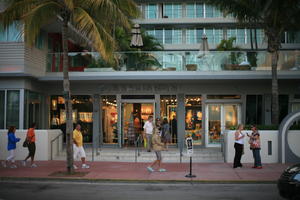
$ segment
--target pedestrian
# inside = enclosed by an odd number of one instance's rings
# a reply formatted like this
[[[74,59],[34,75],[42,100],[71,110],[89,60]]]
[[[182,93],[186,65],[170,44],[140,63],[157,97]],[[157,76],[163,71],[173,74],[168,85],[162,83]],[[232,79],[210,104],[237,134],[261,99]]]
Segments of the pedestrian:
[[[261,158],[260,154],[261,146],[260,139],[260,135],[257,129],[256,125],[252,125],[251,127],[252,133],[249,137],[250,137],[249,141],[250,147],[253,153],[254,162],[254,166],[251,168],[262,169]]]
[[[83,138],[81,130],[81,126],[80,124],[76,124],[76,126],[73,132],[73,143],[74,141],[73,147],[74,157],[74,161],[77,160],[78,156],[80,158],[82,163],[82,167],[83,169],[87,169],[91,167],[90,166],[86,164],[86,156],[85,151],[83,147]],[[78,169],[79,168],[75,165],[74,164],[74,169]]]
[[[161,151],[164,150],[164,143],[161,142],[161,138],[159,134],[160,130],[159,131],[159,127],[155,127],[153,133],[152,139],[152,143],[153,149],[156,155],[156,159],[151,165],[147,167],[147,169],[149,172],[153,172],[156,171],[152,168],[156,165],[158,166],[158,171],[160,172],[164,172],[167,170],[163,168],[161,168],[161,164],[162,158]]]
[[[165,145],[166,150],[168,150],[168,143],[171,143],[172,137],[171,139],[170,128],[167,118],[164,118],[162,124],[162,141]]]
[[[9,151],[9,155],[6,160],[2,163],[3,165],[3,167],[7,167],[10,161],[10,168],[17,168],[16,164],[15,166],[15,161],[14,159],[15,157],[16,143],[20,141],[20,138],[16,138],[15,133],[16,129],[15,126],[10,126],[7,135],[8,141],[7,150]]]
[[[33,168],[37,167],[37,166],[34,162],[34,158],[36,150],[36,146],[35,141],[36,143],[35,133],[36,123],[32,123],[30,127],[27,132],[26,139],[28,145],[27,145],[29,153],[27,157],[22,161],[23,166],[26,166],[26,162],[30,157],[31,159],[31,165],[29,165]]]
[[[242,167],[241,161],[241,157],[243,153],[244,145],[244,139],[245,135],[242,132],[243,128],[244,128],[243,124],[239,124],[237,129],[235,133],[235,141],[234,145],[235,151],[235,155],[234,159],[233,168]]]
[[[143,129],[144,127],[145,136],[146,134],[147,147],[147,151],[150,152],[151,152],[151,144],[154,127],[153,122],[153,116],[149,116],[147,121],[145,123]]]

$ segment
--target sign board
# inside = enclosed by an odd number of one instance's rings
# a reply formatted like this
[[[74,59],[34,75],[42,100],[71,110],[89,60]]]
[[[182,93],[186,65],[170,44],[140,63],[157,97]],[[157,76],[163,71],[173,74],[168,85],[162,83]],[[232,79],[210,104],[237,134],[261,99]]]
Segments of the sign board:
[[[191,157],[193,154],[193,139],[191,137],[187,137],[189,138],[186,138],[187,154],[187,155]]]

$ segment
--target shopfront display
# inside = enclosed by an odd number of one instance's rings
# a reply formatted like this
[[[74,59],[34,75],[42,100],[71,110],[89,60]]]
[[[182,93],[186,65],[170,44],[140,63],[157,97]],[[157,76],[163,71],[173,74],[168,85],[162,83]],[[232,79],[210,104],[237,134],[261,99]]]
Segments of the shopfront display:
[[[178,140],[177,133],[177,100],[176,95],[161,95],[160,98],[160,115],[162,119],[167,119],[170,125],[170,132],[172,136],[172,143],[177,143],[177,138]]]
[[[185,99],[185,137],[192,137],[193,139],[193,144],[196,145],[202,145],[203,136],[202,119],[202,102],[201,95],[187,95]]]
[[[77,95],[71,97],[72,99],[72,120],[74,127],[76,123],[82,124],[81,125],[81,127],[83,135],[83,141],[86,143],[91,143],[92,141],[93,127],[93,118],[92,114],[93,110],[93,106],[91,97],[87,95]],[[66,120],[65,101],[63,97],[61,96],[51,96],[50,103],[50,114],[51,118],[50,119],[50,127],[53,129],[60,129],[63,131],[64,135],[64,140],[65,142],[66,124]]]
[[[111,95],[107,96],[101,96],[102,102],[102,123],[103,143],[106,144],[117,144],[118,142],[118,134],[117,125],[118,117],[116,100],[116,96],[114,95]]]

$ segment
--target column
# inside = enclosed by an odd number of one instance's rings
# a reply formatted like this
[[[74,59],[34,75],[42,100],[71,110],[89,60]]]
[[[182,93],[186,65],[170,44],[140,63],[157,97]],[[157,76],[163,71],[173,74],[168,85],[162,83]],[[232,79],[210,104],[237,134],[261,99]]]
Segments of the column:
[[[206,134],[206,114],[207,116],[206,109],[206,102],[207,96],[206,94],[202,94],[201,98],[202,104],[202,135],[203,133],[202,138],[202,146],[206,146],[206,141],[205,143],[207,135]]]
[[[101,121],[100,118],[99,110],[100,104],[100,98],[98,94],[94,94],[93,97],[93,148],[97,150],[98,147],[99,149],[99,145],[100,129],[99,122]]]
[[[177,130],[178,142],[178,146],[180,150],[180,152],[182,152],[184,147],[184,143],[185,127],[185,95],[183,94],[177,94]]]
[[[154,112],[155,114],[155,118],[160,117],[160,94],[155,94],[155,108]]]
[[[122,109],[121,94],[118,94],[116,95],[117,105],[118,120],[117,122],[118,138],[118,145],[120,149],[122,146]]]
[[[23,89],[20,90],[19,105],[19,129],[24,129],[24,108],[25,94],[25,90]]]

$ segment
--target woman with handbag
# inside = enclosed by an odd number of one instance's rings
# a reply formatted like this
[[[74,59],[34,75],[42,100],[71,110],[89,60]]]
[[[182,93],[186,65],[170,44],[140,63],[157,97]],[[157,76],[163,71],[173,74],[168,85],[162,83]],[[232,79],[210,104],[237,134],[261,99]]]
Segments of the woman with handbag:
[[[249,141],[250,147],[253,153],[254,162],[254,166],[251,168],[262,169],[261,159],[260,152],[261,147],[260,142],[260,135],[257,129],[256,125],[252,125],[251,127],[252,133],[249,137],[250,137]]]
[[[34,122],[30,127],[27,132],[26,141],[27,139],[27,145],[29,152],[28,156],[24,159],[22,163],[23,163],[23,166],[26,166],[26,163],[27,159],[31,158],[31,167],[34,168],[38,166],[34,163],[34,158],[36,149],[35,140],[36,142],[35,135],[35,131],[36,125]]]

